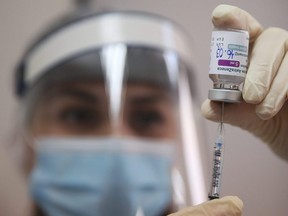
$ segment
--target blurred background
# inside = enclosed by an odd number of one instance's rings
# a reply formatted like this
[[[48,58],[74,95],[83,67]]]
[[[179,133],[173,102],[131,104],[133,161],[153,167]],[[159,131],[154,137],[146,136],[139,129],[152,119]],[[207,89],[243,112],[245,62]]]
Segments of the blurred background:
[[[225,140],[226,146],[222,185],[222,195],[238,195],[244,202],[244,215],[251,216],[259,215],[264,216],[276,215],[281,216],[287,215],[288,209],[288,163],[278,158],[259,140],[241,129],[226,125],[226,136]],[[196,65],[196,74],[197,92],[200,102],[204,100],[212,83],[208,77],[208,72],[211,30],[213,29],[210,19],[211,11],[219,4],[224,3],[238,6],[252,14],[266,28],[274,25],[288,30],[288,0],[259,0],[225,1],[215,0],[211,1],[205,0],[157,0],[136,1],[132,0],[97,0],[94,4],[96,10],[126,10],[133,9],[154,12],[168,17],[183,26],[190,34]],[[9,144],[12,138],[11,134],[17,125],[16,114],[19,110],[13,87],[14,69],[28,44],[34,39],[36,35],[44,29],[54,20],[73,9],[73,0],[27,0],[23,1],[11,0],[0,0],[0,48],[1,52],[0,65],[0,140],[0,145]],[[205,133],[208,148],[212,150],[217,128],[216,124],[203,119],[205,126]]]

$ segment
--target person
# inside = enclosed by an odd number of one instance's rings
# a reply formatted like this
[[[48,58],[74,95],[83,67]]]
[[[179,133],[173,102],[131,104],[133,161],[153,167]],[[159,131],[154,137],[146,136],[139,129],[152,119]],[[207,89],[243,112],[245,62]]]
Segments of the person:
[[[191,100],[196,104],[191,86],[193,73],[189,41],[181,27],[169,20],[160,16],[142,12],[115,12],[91,13],[85,10],[72,15],[46,32],[29,48],[20,62],[17,72],[17,93],[23,104],[23,129],[21,133],[26,143],[26,157],[25,164],[35,215],[46,216],[86,215],[161,216],[174,212],[190,203],[198,203],[205,200],[207,195],[204,185],[204,171],[201,167],[201,151],[196,149],[188,154],[196,165],[192,175],[197,182],[197,187],[189,184],[184,143],[187,139],[179,129],[186,127],[183,120],[191,117],[192,127],[195,116],[193,104],[184,100],[187,95],[191,95]],[[194,134],[189,140],[189,144],[201,148],[195,125]],[[192,194],[186,192],[191,190]]]
[[[177,126],[182,124],[180,116],[182,94],[190,92],[174,80],[188,80],[190,69],[186,52],[183,46],[168,47],[174,51],[163,49],[165,45],[155,48],[138,46],[139,40],[124,45],[107,43],[97,49],[79,54],[87,44],[76,47],[70,37],[65,37],[63,29],[56,29],[55,34],[62,36],[53,41],[55,52],[40,39],[41,45],[31,49],[20,68],[18,76],[18,92],[25,104],[24,135],[31,154],[27,163],[27,170],[31,178],[30,185],[36,210],[32,215],[127,215],[163,215],[173,213],[172,216],[214,216],[221,215],[238,216],[242,215],[243,202],[238,197],[225,197],[180,210],[185,204],[186,196],[181,189],[171,178],[172,170],[177,170],[183,182],[187,184],[182,164],[175,163],[175,158],[181,159],[181,152],[183,137]],[[274,28],[263,30],[260,24],[248,13],[236,7],[221,4],[211,13],[214,26],[249,30],[252,49],[250,63],[243,91],[244,104],[230,104],[225,107],[224,122],[246,129],[262,139],[282,158],[288,159],[285,131],[287,127],[287,74],[288,65],[287,54],[288,34],[285,30]],[[206,100],[201,107],[205,117],[214,121],[219,121],[219,104]],[[109,29],[105,28],[105,38],[116,33]],[[234,110],[241,110],[241,115],[233,116]],[[170,27],[166,29],[170,33],[179,30]],[[69,46],[60,47],[61,43],[65,44],[69,38]],[[114,25],[113,19],[109,16],[109,24]],[[66,56],[77,49],[74,56]],[[82,28],[78,37],[84,36]],[[85,41],[89,41],[89,35],[85,35]],[[132,25],[127,18],[124,23]],[[262,50],[271,50],[268,54]],[[69,22],[67,27],[74,27]],[[77,29],[71,28],[75,34]],[[181,38],[182,34],[174,34]]]

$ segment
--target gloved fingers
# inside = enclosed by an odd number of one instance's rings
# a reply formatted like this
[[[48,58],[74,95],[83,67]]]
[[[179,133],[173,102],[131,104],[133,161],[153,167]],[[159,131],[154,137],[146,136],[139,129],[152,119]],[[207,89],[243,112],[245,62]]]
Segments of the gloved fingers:
[[[274,79],[272,83],[269,91],[265,98],[260,104],[256,106],[256,112],[259,117],[265,120],[269,119],[276,115],[280,110],[284,104],[287,100],[288,96],[288,52],[286,52],[286,54],[279,68],[277,75]]]
[[[242,214],[243,203],[238,197],[232,196],[228,196],[220,199],[217,199],[210,201],[204,203],[196,206],[186,208],[178,212],[174,213],[168,216],[241,216]]]
[[[244,85],[243,92],[243,97],[246,102],[255,104],[259,104],[265,97],[269,91],[273,80],[277,73],[279,67],[287,51],[288,43],[288,34],[285,30],[277,28],[269,28],[262,33],[257,39],[254,43],[254,47],[250,56],[250,63]]]
[[[230,28],[246,30],[249,32],[250,38],[250,42],[253,42],[261,33],[263,29],[262,28],[261,24],[252,16],[247,12],[237,7],[223,4],[218,6],[213,10],[212,15],[212,21],[215,27],[224,28]]]
[[[251,104],[243,103],[234,103],[236,104],[229,103],[225,103],[224,108],[224,114],[223,121],[234,126],[237,126],[243,129],[247,130],[251,130],[254,128],[250,128],[256,126],[262,123],[260,118],[256,115],[255,110],[255,105]],[[216,102],[206,99],[203,103],[201,108],[202,114],[204,117],[212,121],[216,122],[220,122],[221,118],[221,112],[222,106],[221,102]],[[253,122],[253,124],[250,123]]]

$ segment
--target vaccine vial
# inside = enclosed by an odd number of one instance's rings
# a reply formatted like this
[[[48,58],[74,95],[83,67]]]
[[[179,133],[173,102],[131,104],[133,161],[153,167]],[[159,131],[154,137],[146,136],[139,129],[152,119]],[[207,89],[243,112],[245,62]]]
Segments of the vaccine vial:
[[[247,71],[248,63],[249,39],[249,34],[246,30],[230,29],[223,29],[217,28],[213,30],[211,38],[210,60],[209,75],[210,78],[213,82],[213,89],[209,90],[208,96],[209,100],[226,102],[233,103],[242,102],[242,96],[241,85],[245,79]]]

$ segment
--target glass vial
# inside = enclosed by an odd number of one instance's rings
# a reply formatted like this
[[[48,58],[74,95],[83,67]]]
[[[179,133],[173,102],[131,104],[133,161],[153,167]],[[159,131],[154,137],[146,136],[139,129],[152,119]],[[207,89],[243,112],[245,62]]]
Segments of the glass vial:
[[[241,102],[242,100],[242,92],[240,87],[244,80],[247,72],[248,62],[249,40],[249,35],[248,31],[243,30],[231,29],[223,29],[217,28],[213,30],[211,39],[210,60],[209,76],[213,83],[213,89],[209,89],[208,97],[210,100],[234,103]]]

